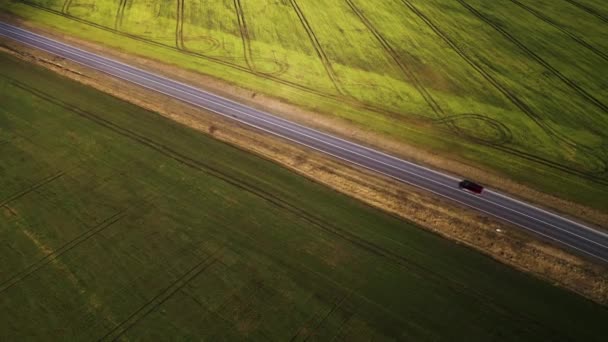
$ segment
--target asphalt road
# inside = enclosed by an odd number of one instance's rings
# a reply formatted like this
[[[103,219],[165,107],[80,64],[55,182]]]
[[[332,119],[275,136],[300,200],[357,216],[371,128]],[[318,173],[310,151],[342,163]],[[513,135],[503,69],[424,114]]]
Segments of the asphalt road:
[[[7,37],[95,69],[124,80],[164,94],[293,142],[327,154],[342,160],[393,178],[511,223],[521,228],[532,232],[544,239],[556,242],[566,248],[604,263],[608,263],[608,234],[536,207],[495,191],[488,189],[480,196],[458,189],[460,179],[386,154],[295,123],[222,97],[164,77],[33,33],[7,24],[0,22],[0,35]]]

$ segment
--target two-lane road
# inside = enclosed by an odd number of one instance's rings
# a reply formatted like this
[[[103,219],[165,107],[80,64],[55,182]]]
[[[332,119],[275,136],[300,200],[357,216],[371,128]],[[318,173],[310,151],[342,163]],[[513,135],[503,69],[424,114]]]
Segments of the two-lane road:
[[[601,262],[608,263],[608,234],[491,190],[485,191],[481,197],[458,189],[459,179],[328,134],[309,128],[225,98],[144,70],[139,69],[106,57],[74,47],[16,27],[0,22],[0,35],[4,36],[103,72],[116,77],[205,109],[236,121],[348,162],[412,185],[513,224],[579,253],[593,258]]]

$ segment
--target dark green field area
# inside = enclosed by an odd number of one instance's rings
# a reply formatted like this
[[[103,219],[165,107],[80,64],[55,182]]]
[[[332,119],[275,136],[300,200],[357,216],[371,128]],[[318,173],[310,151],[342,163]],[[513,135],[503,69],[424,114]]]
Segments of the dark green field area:
[[[0,9],[71,35],[210,75],[326,114],[343,118],[365,129],[495,172],[543,191],[608,212],[608,39],[608,2],[596,0],[285,0],[95,0],[16,0],[1,2]]]
[[[0,340],[110,340],[116,338],[154,341],[176,339],[238,340],[246,337],[256,340],[381,340],[385,339],[486,341],[493,340],[604,340],[608,309],[511,269],[488,258],[330,190],[270,162],[227,145],[161,117],[12,58],[0,54],[0,302]]]

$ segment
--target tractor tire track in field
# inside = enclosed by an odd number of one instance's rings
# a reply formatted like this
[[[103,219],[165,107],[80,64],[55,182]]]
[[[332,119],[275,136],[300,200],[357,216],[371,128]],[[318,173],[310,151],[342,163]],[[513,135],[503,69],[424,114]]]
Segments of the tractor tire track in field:
[[[581,38],[550,18],[546,16],[537,10],[532,8],[528,5],[524,4],[518,0],[509,0],[524,10],[528,12],[544,22],[552,26],[568,36],[579,44],[605,60],[608,60],[608,55],[583,39]]]
[[[73,0],[65,0],[62,7],[61,12],[61,13],[66,14],[70,13],[69,12],[69,9],[71,5]]]
[[[65,175],[65,172],[59,172],[59,173],[49,176],[32,185],[21,191],[12,195],[5,199],[0,202],[0,207],[4,206],[24,196],[57,179]]]
[[[369,20],[361,10],[354,4],[352,0],[345,0],[348,5],[354,13],[367,28],[381,45],[389,57],[395,62],[402,72],[411,82],[437,117],[434,123],[446,124],[450,129],[463,138],[476,142],[481,142],[494,145],[502,145],[511,142],[512,138],[512,133],[505,125],[485,116],[479,115],[464,115],[460,118],[476,119],[490,125],[498,135],[494,138],[486,139],[475,136],[468,133],[454,123],[461,116],[448,116],[443,109],[418,78],[415,72],[401,60],[400,55]]]
[[[398,253],[362,238],[345,229],[336,226],[332,223],[319,218],[296,205],[284,200],[269,192],[254,185],[249,184],[238,178],[231,176],[212,166],[191,158],[124,127],[115,124],[99,116],[57,99],[50,95],[8,77],[2,76],[10,81],[13,85],[77,115],[147,147],[183,165],[221,180],[232,186],[255,196],[303,221],[310,223],[310,227],[320,230],[344,240],[353,246],[401,267],[423,274],[434,279],[462,296],[466,296],[485,305],[500,306],[490,299],[461,283],[446,277],[427,267],[412,261]]]
[[[517,46],[527,55],[536,61],[574,91],[591,103],[606,113],[608,113],[608,106],[581,87],[576,83],[563,74],[549,63],[530,49],[506,30],[472,6],[463,0],[456,0],[471,13],[478,18],[493,28],[508,40]]]
[[[390,109],[362,102],[350,97],[332,94],[294,82],[285,80],[272,75],[256,73],[236,63],[231,63],[219,58],[190,51],[181,51],[174,46],[161,43],[123,32],[76,17],[69,15],[23,0],[22,3],[31,7],[57,15],[102,30],[126,37],[145,44],[164,48],[195,57],[200,58],[256,76],[261,77],[292,88],[330,100],[339,101],[361,109],[379,113],[398,120],[403,120],[403,114]],[[534,121],[546,133],[558,140],[566,143],[571,146],[576,146],[576,142],[567,142],[568,138],[560,135],[549,126],[538,120],[526,104],[522,102],[494,79],[489,74],[470,58],[448,37],[441,31],[423,14],[414,7],[412,11],[422,19],[426,24],[458,54],[489,82]],[[499,151],[519,157],[530,162],[536,163],[555,170],[580,177],[596,183],[606,185],[608,182],[605,178],[606,166],[605,161],[595,157],[602,165],[601,170],[586,170],[556,162],[544,157],[514,148],[503,146],[491,146]],[[406,0],[401,1],[407,6],[414,6]],[[428,118],[420,116],[423,120]]]
[[[346,294],[341,298],[335,301],[330,309],[324,316],[316,325],[313,329],[313,330],[307,333],[306,336],[303,341],[305,342],[309,340],[309,339],[317,334],[317,332],[323,325],[326,321],[335,311],[339,309],[342,305],[348,298],[350,294]]]
[[[128,0],[120,0],[120,2],[118,6],[117,13],[115,17],[114,29],[118,31],[121,29],[123,22],[124,14],[126,5]]]
[[[124,210],[106,219],[94,227],[84,232],[44,257],[3,282],[0,285],[0,293],[2,293],[26,279],[37,271],[44,267],[87,240],[121,220],[124,216]]]
[[[603,184],[607,183],[602,177],[607,169],[606,162],[595,154],[596,151],[584,145],[579,144],[561,133],[548,124],[529,106],[517,96],[504,86],[478,63],[468,56],[449,36],[433,23],[433,21],[423,13],[408,0],[402,0],[400,1],[417,16],[458,55],[496,89],[500,92],[513,104],[525,114],[548,135],[574,148],[579,149],[588,156],[593,158],[601,165],[590,173],[578,170],[518,150],[506,147],[496,146],[497,149],[517,155],[529,160],[538,159],[539,162],[547,166],[551,165],[560,170],[570,170],[575,173],[590,180],[595,179]],[[595,176],[600,174],[600,177]]]
[[[186,50],[184,42],[183,32],[184,20],[184,0],[177,0],[176,24],[176,48],[180,50]]]
[[[422,84],[415,73],[404,63],[400,59],[399,54],[388,42],[368,19],[360,9],[354,4],[352,0],[345,0],[348,5],[354,13],[373,35],[382,46],[385,51],[397,65],[406,76],[413,84],[428,105],[436,115],[437,117],[441,118],[445,116],[445,112],[432,96]]]
[[[578,8],[596,17],[602,21],[608,23],[608,18],[606,17],[602,14],[594,9],[574,0],[563,0]]]
[[[243,48],[245,61],[248,67],[251,71],[256,72],[256,68],[253,59],[253,54],[251,44],[251,39],[249,31],[243,9],[242,5],[240,0],[233,0],[240,31]]]
[[[289,0],[293,9],[298,17],[308,36],[331,81],[338,92],[343,95],[347,94],[341,85],[339,78],[338,78],[330,60],[326,54],[315,33],[296,0]]]
[[[210,313],[218,317],[233,326],[238,325],[238,318],[242,318],[243,313],[247,314],[255,312],[254,301],[270,302],[277,292],[273,289],[266,286],[263,280],[257,279],[247,281],[243,287],[239,288],[238,292],[231,292],[229,296],[225,296],[220,305],[213,309],[204,308]],[[260,330],[255,333],[263,336],[268,342],[273,340],[265,331]],[[220,261],[219,264],[226,269],[231,268]],[[238,312],[231,311],[234,307],[238,307]],[[227,311],[229,315],[223,315]],[[189,297],[194,299],[194,295]]]
[[[200,261],[186,272],[180,276],[168,286],[161,291],[123,321],[98,340],[101,341],[116,341],[122,336],[131,328],[153,311],[172,297],[176,293],[185,287],[189,283],[203,273],[207,269],[215,263],[218,259],[217,254],[219,253],[219,249],[207,258]]]

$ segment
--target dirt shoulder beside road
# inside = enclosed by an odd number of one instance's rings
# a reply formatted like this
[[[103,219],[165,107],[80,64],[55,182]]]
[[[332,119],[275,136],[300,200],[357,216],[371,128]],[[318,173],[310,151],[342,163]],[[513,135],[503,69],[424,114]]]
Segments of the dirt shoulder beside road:
[[[82,83],[165,116],[241,148],[267,158],[311,179],[407,220],[412,221],[429,230],[475,249],[497,260],[579,293],[602,304],[608,304],[608,267],[593,264],[582,258],[570,254],[551,244],[542,242],[518,229],[412,187],[342,163],[326,156],[286,142],[273,136],[255,131],[236,123],[167,97],[115,79],[73,63],[4,39],[0,39],[1,49],[28,61],[41,65]],[[355,129],[349,126],[294,107],[290,105],[221,82],[204,76],[194,74],[155,62],[104,50],[104,54],[110,55],[141,67],[148,68],[201,87],[270,111],[285,113],[291,119],[363,142],[375,141],[375,146],[441,169],[457,170],[483,181],[488,175],[477,177],[476,170],[454,161],[444,160],[427,152],[398,144]],[[88,49],[100,51],[100,47],[84,43]],[[83,43],[61,36],[57,38],[79,44]]]

